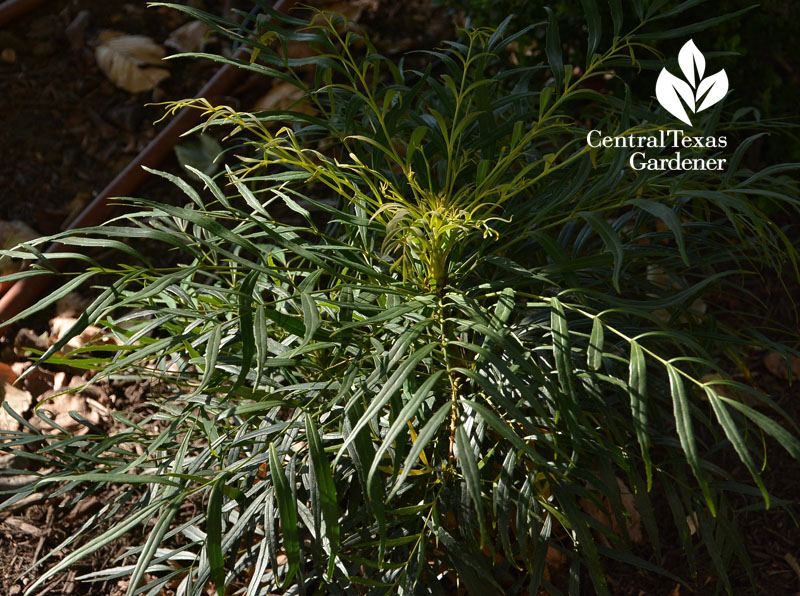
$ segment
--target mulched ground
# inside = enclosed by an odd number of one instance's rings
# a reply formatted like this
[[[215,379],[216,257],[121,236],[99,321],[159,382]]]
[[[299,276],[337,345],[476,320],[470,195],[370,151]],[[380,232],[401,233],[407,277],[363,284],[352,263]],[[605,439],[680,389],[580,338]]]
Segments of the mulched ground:
[[[214,64],[198,61],[172,62],[172,74],[155,91],[133,94],[118,89],[98,70],[93,53],[101,31],[109,29],[147,35],[160,43],[187,19],[170,10],[146,9],[143,1],[125,3],[102,0],[54,0],[0,31],[0,155],[0,220],[24,220],[42,235],[57,232],[62,222],[89,202],[154,136],[161,125],[151,124],[162,115],[162,108],[143,104],[192,96],[217,69]],[[101,505],[104,495],[91,496],[72,508],[70,494],[50,501],[29,503],[0,513],[0,595],[18,595],[36,574],[19,581],[18,576],[72,533]],[[800,531],[795,519],[784,510],[741,512],[736,519],[753,562],[760,595],[793,596],[800,594]],[[380,51],[390,54],[432,45],[452,34],[451,19],[431,0],[414,0],[404,3],[374,0],[361,3],[360,22],[371,30]],[[124,539],[90,557],[74,569],[61,574],[43,588],[40,594],[115,595],[124,593],[124,583],[83,584],[73,581],[76,576],[108,566],[125,550]],[[639,573],[621,565],[609,566],[609,580],[616,595],[677,596],[692,593],[652,574]],[[750,381],[774,398],[795,420],[800,421],[800,403],[796,387],[766,366],[763,352],[749,355]],[[800,490],[800,468],[780,447],[768,442],[765,481],[775,496],[796,501]],[[104,386],[97,400],[102,406],[131,410],[141,408],[148,388],[145,382]],[[790,296],[774,286],[768,300],[787,330],[798,331]],[[269,91],[269,81],[245,77],[232,95],[231,102],[249,102]],[[170,186],[153,179],[140,188],[139,196],[168,201],[182,201]],[[684,554],[678,542],[669,543],[670,530],[665,530],[666,565],[680,575],[685,575]],[[714,593],[709,586],[710,564],[701,558],[693,593],[703,595]],[[0,342],[0,360],[8,364],[15,360],[16,328]],[[731,568],[736,595],[750,593],[743,569]],[[67,37],[64,29],[80,17],[87,21],[82,31]],[[189,2],[217,11],[227,2]],[[737,477],[746,482],[748,475],[730,460]],[[163,167],[176,173],[180,168],[173,157]],[[28,323],[40,334],[45,321]]]

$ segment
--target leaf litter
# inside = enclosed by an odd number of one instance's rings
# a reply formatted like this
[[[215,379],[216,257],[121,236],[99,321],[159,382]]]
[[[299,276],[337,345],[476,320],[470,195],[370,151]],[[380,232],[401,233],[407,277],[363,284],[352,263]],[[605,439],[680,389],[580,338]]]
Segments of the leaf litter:
[[[162,61],[166,54],[165,49],[156,43],[149,37],[142,35],[129,35],[116,31],[107,30],[101,33],[99,37],[101,44],[95,49],[95,58],[100,69],[115,85],[134,94],[151,90],[162,81],[170,76],[170,71],[165,68]]]

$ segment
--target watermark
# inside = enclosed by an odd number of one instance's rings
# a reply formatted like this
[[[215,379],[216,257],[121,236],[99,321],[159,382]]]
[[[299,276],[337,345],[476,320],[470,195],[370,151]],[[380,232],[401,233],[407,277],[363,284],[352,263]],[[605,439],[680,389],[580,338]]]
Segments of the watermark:
[[[728,78],[724,69],[713,75],[703,78],[706,64],[704,56],[691,39],[682,46],[678,56],[678,63],[688,83],[670,73],[666,68],[662,68],[656,84],[656,97],[660,104],[671,114],[691,127],[692,122],[687,113],[686,106],[693,114],[704,110],[716,104],[724,97],[728,90]]]
[[[603,135],[602,130],[590,130],[586,137],[587,145],[592,148],[623,148],[627,149],[678,148],[678,152],[670,157],[646,157],[645,151],[633,151],[628,161],[631,169],[638,170],[664,171],[671,170],[724,170],[727,163],[727,158],[713,158],[687,157],[681,154],[680,149],[710,149],[725,148],[728,140],[724,137],[708,136],[704,137],[687,135],[681,130],[660,130],[651,135],[624,135],[615,137]]]
[[[635,170],[667,171],[698,170],[724,170],[727,164],[727,158],[703,158],[701,152],[706,149],[725,149],[728,140],[723,136],[692,136],[681,130],[667,129],[655,131],[647,135],[634,135],[608,136],[599,130],[591,130],[586,137],[587,145],[592,148],[617,149],[640,149],[632,152],[628,161],[630,167]],[[683,123],[692,126],[690,113],[694,115],[716,104],[724,98],[729,88],[728,78],[724,69],[710,76],[705,76],[706,60],[693,41],[689,40],[682,47],[678,56],[678,63],[686,81],[674,75],[663,67],[656,82],[656,98],[664,109]],[[676,153],[668,157],[648,157],[644,149],[677,149]]]

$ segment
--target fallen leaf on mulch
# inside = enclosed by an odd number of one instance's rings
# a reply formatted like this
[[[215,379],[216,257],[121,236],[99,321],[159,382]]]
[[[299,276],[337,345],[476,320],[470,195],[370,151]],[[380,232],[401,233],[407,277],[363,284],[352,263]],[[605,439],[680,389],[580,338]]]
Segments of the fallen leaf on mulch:
[[[800,378],[800,358],[790,356],[788,366],[786,360],[781,354],[773,352],[766,355],[763,359],[764,364],[771,374],[780,379],[785,380],[789,380],[789,366],[791,367],[791,375],[792,379],[796,379]]]
[[[369,12],[375,12],[378,8],[379,4],[377,0],[317,0],[313,4],[318,8],[327,12],[330,12],[344,16],[351,21],[358,21],[365,10]]]
[[[19,221],[6,221],[0,220],[0,249],[10,249],[21,243],[37,238],[38,234],[29,226],[23,222]],[[18,270],[18,264],[13,261],[11,257],[0,256],[0,274],[10,273]],[[4,282],[0,287],[1,292],[3,287],[9,285]]]
[[[40,367],[38,367],[26,373],[26,375],[18,385],[18,387],[28,392],[35,398],[36,398],[53,387],[55,380],[55,373],[49,371]],[[27,370],[32,367],[33,363],[28,360],[23,362],[16,362],[11,366],[13,374],[20,376]]]
[[[21,532],[37,537],[38,537],[44,534],[44,530],[27,522],[20,518],[14,517],[7,517],[2,523]]]
[[[118,344],[117,340],[106,333],[99,327],[90,325],[86,327],[83,332],[69,340],[65,347],[73,350],[93,345],[103,345]],[[69,316],[57,316],[50,320],[50,325],[51,331],[49,339],[50,343],[54,343],[76,323],[77,318]]]
[[[180,52],[198,52],[202,50],[208,41],[208,34],[211,28],[199,21],[190,21],[172,32],[165,41],[164,45]]]
[[[47,342],[45,338],[45,334],[39,335],[29,328],[22,328],[18,331],[14,341],[14,350],[16,355],[21,358],[27,357],[29,350],[33,349],[43,351],[47,349]]]
[[[86,515],[89,515],[95,512],[102,507],[103,503],[99,497],[93,495],[79,501],[72,508],[67,515],[67,519],[79,519]]]
[[[268,110],[282,110],[290,108],[295,111],[311,115],[317,114],[316,112],[304,99],[304,94],[303,90],[288,82],[284,82],[274,85],[266,94],[256,101],[254,108],[255,111]]]
[[[88,432],[89,428],[76,420],[69,412],[74,412],[94,425],[98,425],[100,421],[100,414],[88,404],[86,396],[79,393],[64,393],[57,395],[57,390],[51,390],[40,395],[40,400],[48,400],[37,409],[45,414],[57,424],[73,435],[82,435]],[[34,416],[30,421],[32,425],[46,434],[55,434],[62,431],[54,427],[38,416]]]
[[[96,62],[103,73],[117,86],[132,93],[137,93],[151,90],[160,82],[170,76],[169,70],[159,66],[165,55],[165,51],[163,47],[157,44],[149,37],[138,35],[127,35],[123,33],[114,31],[104,31],[99,36],[101,43],[96,49],[95,54]]]
[[[642,531],[642,525],[641,516],[635,505],[635,498],[626,483],[618,477],[616,479],[620,493],[620,499],[624,508],[629,515],[625,520],[625,524],[627,533],[633,543],[638,544],[642,542],[644,538]],[[610,500],[604,496],[602,500],[606,510],[602,510],[592,503],[586,500],[581,499],[580,504],[583,510],[589,515],[610,527],[615,534],[620,535],[621,529],[617,521],[616,516],[612,515],[610,521],[607,512],[611,510]],[[600,535],[600,539],[605,545],[609,546],[608,541],[604,535]]]
[[[15,412],[20,415],[24,414],[29,410],[33,400],[31,394],[8,383],[3,383],[0,387],[0,402],[5,402]],[[0,407],[0,431],[8,430],[12,431],[16,431],[20,429],[20,423],[7,412],[4,407]]]

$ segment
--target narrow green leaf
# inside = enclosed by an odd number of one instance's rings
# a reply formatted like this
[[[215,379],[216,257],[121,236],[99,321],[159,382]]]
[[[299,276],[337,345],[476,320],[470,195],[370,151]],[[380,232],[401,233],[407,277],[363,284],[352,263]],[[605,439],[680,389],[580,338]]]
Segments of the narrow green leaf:
[[[392,375],[386,382],[376,396],[372,399],[368,408],[353,427],[350,434],[341,447],[335,461],[339,459],[345,452],[348,446],[355,440],[357,435],[386,404],[394,393],[399,390],[413,373],[418,363],[436,348],[437,344],[428,344],[414,352]]]
[[[251,271],[246,277],[240,288],[238,308],[240,334],[242,347],[241,352],[241,370],[229,394],[233,394],[235,390],[243,384],[249,374],[256,352],[256,346],[254,316],[252,305],[253,293],[258,276],[257,272]]]
[[[274,443],[270,443],[269,450],[269,460],[270,474],[278,504],[279,515],[283,534],[283,542],[288,562],[289,568],[281,586],[282,590],[289,586],[292,580],[299,570],[300,562],[300,545],[296,503],[284,471],[277,454]]]
[[[580,0],[586,16],[588,29],[587,68],[591,64],[592,58],[598,46],[602,32],[602,23],[600,14],[596,0]]]
[[[705,475],[701,467],[697,450],[692,421],[690,406],[683,382],[679,372],[673,365],[666,363],[668,373],[673,404],[673,411],[676,424],[676,428],[681,445],[688,461],[705,497],[708,506],[713,515],[715,515],[715,507]]]
[[[547,466],[548,462],[531,446],[521,437],[505,422],[495,413],[483,404],[467,399],[461,401],[477,411],[490,427],[506,439],[516,448],[524,452],[536,463],[543,468]]]
[[[624,249],[617,233],[606,221],[603,217],[594,212],[582,211],[577,214],[588,222],[591,227],[600,236],[609,252],[613,255],[614,261],[614,267],[612,277],[614,287],[618,293],[621,293],[619,284],[619,280],[624,260]]]
[[[580,510],[572,490],[564,487],[557,482],[551,482],[550,487],[557,500],[563,514],[547,504],[541,504],[553,514],[559,513],[561,521],[573,530],[582,548],[582,558],[588,570],[594,586],[595,593],[599,596],[610,596],[607,583],[597,551],[597,544],[590,530],[590,526],[585,520],[586,515]]]
[[[766,132],[762,132],[751,136],[744,140],[736,149],[723,176],[723,182],[726,186],[739,169],[739,166],[745,154],[752,144],[757,140],[768,133]]]
[[[422,451],[439,431],[445,418],[451,409],[451,403],[446,403],[437,410],[419,433],[406,459],[401,473],[394,485],[386,498],[387,503],[393,497],[402,485],[412,468],[416,463]]]
[[[564,66],[561,43],[557,19],[551,8],[545,6],[548,16],[547,20],[546,47],[546,54],[556,82],[556,86],[557,90],[561,88],[564,77]]]
[[[265,364],[270,355],[269,346],[269,336],[267,328],[267,318],[265,312],[265,306],[259,305],[255,311],[254,332],[254,338],[256,349],[256,378],[254,382],[253,387],[257,389],[260,385],[261,380],[264,373]]]
[[[594,317],[592,329],[587,350],[587,367],[592,370],[599,370],[602,364],[602,360],[604,341],[604,328],[599,317]]]
[[[480,479],[480,474],[472,447],[462,425],[456,427],[456,436],[457,458],[470,496],[476,508],[481,536],[481,547],[487,542],[485,511],[482,498],[482,491]]]
[[[608,0],[612,18],[614,35],[615,37],[619,36],[623,22],[623,12],[621,0]]]
[[[33,582],[26,590],[25,596],[29,596],[35,592],[36,588],[53,576],[103,547],[113,543],[117,539],[123,536],[156,512],[163,505],[159,501],[149,505],[114,525],[107,531],[78,548],[66,556],[57,564],[46,571]]]
[[[634,37],[645,40],[660,40],[667,39],[682,38],[707,29],[717,26],[722,23],[740,16],[753,9],[757,4],[737,11],[728,13],[701,21],[696,22],[672,29],[668,29],[661,27],[655,31],[646,33],[639,33]]]
[[[30,306],[17,315],[2,323],[6,326],[11,325],[22,319],[24,319],[58,301],[71,292],[84,285],[88,280],[97,275],[97,271],[88,271],[79,275],[53,292],[47,294],[43,299],[32,306]]]
[[[206,550],[210,568],[210,577],[215,586],[217,595],[224,596],[226,591],[225,580],[224,558],[222,550],[223,527],[222,508],[226,475],[222,475],[214,481],[209,499],[206,521],[207,536],[206,541]]]
[[[575,373],[572,358],[572,352],[567,321],[561,302],[554,297],[551,301],[551,328],[553,357],[555,361],[560,392],[564,396],[560,401],[560,406],[566,422],[575,440],[579,440],[582,434],[582,426],[579,422],[582,410],[579,397],[575,389]]]
[[[368,473],[367,483],[368,487],[373,487],[373,478],[381,462],[383,455],[389,451],[400,434],[408,432],[408,423],[415,417],[421,405],[429,396],[430,392],[444,373],[443,369],[439,370],[425,380],[415,392],[411,398],[397,415],[392,425],[386,434],[376,454]],[[371,498],[378,498],[380,495],[371,495]]]
[[[548,86],[548,87],[543,88],[539,95],[539,118],[540,122],[544,117],[544,114],[547,108],[550,99],[553,93],[553,88]]]
[[[418,126],[412,133],[409,140],[406,157],[406,163],[407,167],[412,163],[411,160],[416,151],[422,148],[422,141],[427,133],[430,129],[426,126]]]
[[[633,199],[628,202],[661,219],[668,227],[674,236],[682,259],[685,265],[690,265],[686,250],[683,233],[683,227],[679,217],[675,211],[662,203],[645,199]]]
[[[376,456],[375,444],[372,439],[372,429],[367,425],[357,432],[353,430],[357,422],[364,419],[364,412],[361,400],[355,400],[345,410],[345,419],[342,424],[343,436],[350,441],[348,451],[361,483],[363,492],[367,496],[366,504],[378,525],[379,542],[378,557],[382,560],[387,542],[385,509],[384,496],[377,486],[368,486],[369,469]],[[372,483],[381,483],[381,478],[375,476]],[[333,465],[337,466],[338,456]]]
[[[514,469],[518,458],[515,450],[508,450],[503,463],[501,471],[493,492],[493,509],[496,520],[496,525],[506,557],[518,569],[519,567],[515,559],[514,551],[512,547],[509,533],[511,526],[511,516],[513,504],[512,488]]]
[[[166,179],[179,188],[197,205],[202,209],[204,206],[202,201],[194,188],[191,187],[188,183],[178,176],[162,171],[142,166],[142,168],[150,173]],[[185,162],[181,159],[181,153],[177,150],[175,150],[180,164],[184,165]]]
[[[740,411],[748,418],[754,422],[766,433],[776,439],[781,446],[797,460],[800,461],[800,440],[777,422],[771,418],[736,400],[719,395],[720,400]]]
[[[306,435],[309,447],[309,456],[319,489],[322,512],[325,523],[325,532],[330,544],[330,558],[328,566],[328,582],[332,579],[337,554],[339,549],[340,539],[339,516],[338,499],[329,461],[326,456],[321,442],[320,435],[312,416],[306,412],[305,420]]]
[[[630,398],[632,418],[636,434],[645,464],[647,480],[647,487],[648,493],[652,486],[652,467],[649,450],[650,442],[647,426],[648,422],[647,403],[647,364],[642,349],[636,341],[632,341],[630,345],[630,357],[628,391]]]
[[[158,484],[177,487],[179,484],[161,475],[144,475],[117,473],[87,472],[89,473],[78,474],[56,475],[45,477],[38,481],[37,487],[48,483],[57,482],[83,482],[102,483],[106,482],[118,484]]]
[[[219,356],[222,334],[222,325],[216,323],[209,335],[204,357],[204,369],[202,378],[199,385],[193,393],[193,395],[197,395],[201,393],[210,386],[216,369],[217,361]]]
[[[315,335],[320,325],[319,313],[316,304],[311,296],[306,292],[300,292],[305,330],[303,344],[307,344]]]
[[[264,318],[272,321],[280,328],[290,333],[299,337],[304,337],[307,328],[301,317],[286,314],[267,307],[260,307]],[[327,338],[321,330],[315,334],[314,339],[323,340]]]
[[[718,535],[714,526],[705,514],[700,508],[696,508],[694,514],[701,539],[709,554],[718,577],[721,578],[728,594],[733,594],[732,587],[728,573],[730,566],[726,562],[727,557],[722,554],[720,546],[724,546]],[[712,507],[711,512],[715,511]]]
[[[681,579],[662,567],[654,564],[642,558],[627,552],[602,546],[598,546],[598,553],[605,557],[622,562],[634,568],[647,570],[664,576],[677,583],[681,583]]]
[[[494,311],[495,317],[499,323],[504,324],[508,321],[515,305],[515,293],[513,288],[507,287],[502,290],[498,298]]]
[[[726,436],[747,468],[760,490],[765,502],[767,510],[770,504],[770,496],[762,479],[758,468],[752,458],[750,451],[745,442],[735,422],[728,411],[726,406],[712,386],[705,384],[704,389],[707,397],[711,405],[716,417]]]

